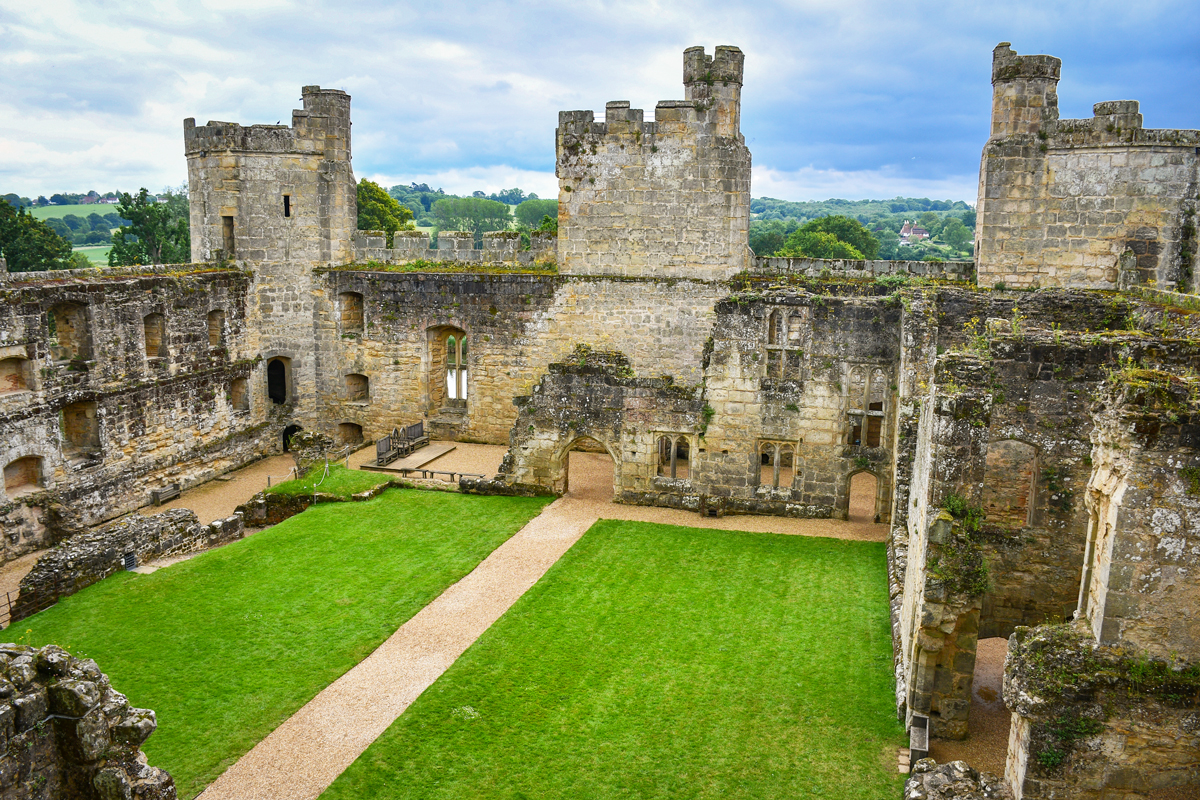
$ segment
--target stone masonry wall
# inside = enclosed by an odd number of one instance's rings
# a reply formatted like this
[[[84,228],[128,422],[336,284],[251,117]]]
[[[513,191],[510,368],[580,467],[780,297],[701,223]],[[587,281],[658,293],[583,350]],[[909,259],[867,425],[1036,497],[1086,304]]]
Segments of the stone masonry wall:
[[[35,465],[26,483],[9,487],[0,498],[0,515],[12,515],[18,506],[43,508],[53,498],[70,507],[84,524],[93,524],[150,502],[150,491],[170,484],[193,485],[259,457],[263,450],[264,419],[261,400],[237,407],[232,396],[239,386],[253,394],[256,360],[248,346],[247,293],[250,279],[241,272],[198,266],[161,270],[84,270],[67,273],[23,273],[7,275],[0,285],[5,301],[0,307],[0,357],[16,359],[22,370],[24,386],[0,394],[0,464],[11,465],[24,459]],[[6,553],[14,555],[48,543],[34,512],[7,537]]]
[[[1144,130],[1136,101],[1097,102],[1092,119],[1059,120],[1057,106],[1058,60],[1045,56],[1019,57],[1004,43],[995,50],[993,67],[994,101],[992,137],[984,148],[980,172],[976,250],[980,286],[1113,288],[1136,284],[1195,291],[1196,217],[1200,186],[1200,130]]]
[[[561,272],[574,274],[721,279],[747,268],[752,255],[747,243],[751,158],[739,129],[743,55],[736,47],[717,47],[713,56],[705,56],[702,47],[684,51],[685,101],[660,101],[653,122],[644,121],[642,109],[631,109],[626,101],[608,102],[603,123],[594,121],[593,111],[561,111],[556,135],[557,173],[560,182],[558,258]]]
[[[205,525],[199,524],[195,513],[187,509],[174,509],[150,516],[133,514],[120,521],[78,534],[44,554],[21,582],[19,595],[12,609],[12,620],[20,620],[125,568],[125,554],[134,553],[138,564],[157,558],[199,551],[238,539],[243,536],[243,522],[239,515]]]
[[[53,644],[40,649],[3,643],[0,647],[0,677],[6,690],[0,702],[0,800],[41,800],[45,798],[70,798],[74,800],[176,800],[174,781],[166,771],[149,766],[139,746],[155,731],[157,723],[153,710],[131,708],[125,696],[115,690],[93,659],[78,659]]]

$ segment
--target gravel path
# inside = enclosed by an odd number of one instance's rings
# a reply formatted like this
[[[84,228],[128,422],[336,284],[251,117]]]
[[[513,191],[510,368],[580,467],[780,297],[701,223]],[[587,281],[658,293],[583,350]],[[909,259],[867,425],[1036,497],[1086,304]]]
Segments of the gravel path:
[[[316,797],[347,767],[498,618],[601,516],[736,530],[760,531],[883,541],[887,527],[870,523],[732,516],[719,519],[702,518],[693,513],[653,508],[627,507],[612,504],[612,461],[605,455],[573,452],[570,457],[571,492],[549,506],[466,576],[402,626],[370,656],[338,679],[234,764],[200,796],[205,800],[305,800]],[[493,474],[505,448],[464,444],[437,461],[442,468]]]
[[[978,770],[992,772],[1000,776],[1004,775],[1011,718],[1011,714],[1004,704],[1002,696],[1003,669],[1007,651],[1007,640],[1002,638],[991,638],[978,641],[967,739],[959,741],[932,739],[930,743],[930,754],[939,764],[962,759]]]
[[[168,509],[185,508],[193,510],[202,524],[208,524],[215,520],[231,516],[237,506],[245,502],[267,486],[267,477],[271,476],[273,484],[289,478],[295,462],[290,455],[279,455],[265,458],[245,467],[214,479],[198,487],[181,492],[181,497],[158,506],[143,507],[139,512],[145,515],[152,515]]]

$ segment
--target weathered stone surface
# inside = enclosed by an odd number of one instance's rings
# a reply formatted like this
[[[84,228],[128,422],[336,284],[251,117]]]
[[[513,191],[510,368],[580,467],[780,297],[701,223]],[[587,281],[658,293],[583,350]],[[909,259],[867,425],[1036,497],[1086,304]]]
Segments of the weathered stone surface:
[[[904,800],[1012,800],[1012,795],[998,776],[987,772],[981,773],[970,767],[966,762],[958,761],[940,765],[931,757],[919,761],[914,765],[904,787]]]
[[[167,772],[147,766],[138,746],[155,730],[154,712],[128,708],[123,696],[114,690],[93,660],[77,660],[60,648],[49,646],[39,649],[5,643],[0,646],[0,673],[6,681],[27,686],[27,691],[11,700],[0,700],[0,795],[5,800],[31,800],[49,798],[77,800],[175,800],[176,793],[173,781]],[[26,680],[25,670],[34,670],[32,680]]]

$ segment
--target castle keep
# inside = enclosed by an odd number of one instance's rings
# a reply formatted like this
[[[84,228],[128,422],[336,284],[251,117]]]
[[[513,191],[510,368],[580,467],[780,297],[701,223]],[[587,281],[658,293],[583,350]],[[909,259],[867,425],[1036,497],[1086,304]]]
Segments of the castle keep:
[[[355,445],[421,420],[436,437],[508,445],[500,474],[461,485],[476,492],[563,492],[570,483],[568,451],[591,439],[612,457],[616,501],[698,511],[846,518],[852,477],[867,472],[876,478],[875,518],[890,526],[889,576],[898,715],[948,739],[966,736],[977,639],[1013,636],[1004,696],[1014,716],[1005,783],[1014,798],[1134,798],[1160,787],[1200,785],[1200,740],[1194,704],[1178,692],[1138,693],[1129,664],[1155,658],[1179,671],[1200,665],[1200,629],[1192,612],[1200,595],[1200,330],[1194,270],[1200,132],[1144,129],[1136,101],[1099,102],[1093,120],[1057,119],[1058,58],[1018,55],[1005,43],[994,50],[992,127],[981,160],[974,264],[755,258],[747,247],[751,157],[739,129],[744,55],[735,47],[683,53],[684,100],[659,102],[652,121],[623,101],[607,103],[603,123],[590,111],[563,111],[556,132],[560,232],[522,250],[514,233],[487,234],[478,250],[470,234],[398,232],[391,247],[378,232],[357,231],[348,94],[309,85],[289,126],[183,123],[189,178],[193,265],[0,275],[0,452],[5,556],[11,558],[148,504],[155,488],[196,485],[281,447],[299,427]],[[1094,720],[1093,733],[1049,767],[1055,727],[1062,718]],[[1071,680],[1047,677],[1046,658]]]

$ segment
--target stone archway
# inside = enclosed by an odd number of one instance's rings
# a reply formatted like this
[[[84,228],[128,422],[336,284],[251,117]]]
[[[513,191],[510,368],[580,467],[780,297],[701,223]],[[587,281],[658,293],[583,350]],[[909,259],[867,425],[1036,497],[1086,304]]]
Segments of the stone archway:
[[[880,481],[874,473],[868,470],[861,470],[850,475],[848,480],[849,488],[848,495],[847,520],[851,522],[879,522],[879,495]]]
[[[616,491],[616,462],[609,448],[593,436],[582,435],[576,437],[558,450],[555,460],[557,465],[554,471],[561,475],[561,491],[557,482],[555,492],[578,499],[611,503]],[[576,480],[572,484],[573,474]]]

